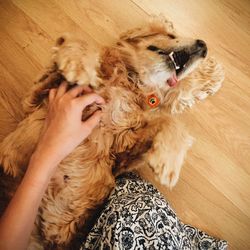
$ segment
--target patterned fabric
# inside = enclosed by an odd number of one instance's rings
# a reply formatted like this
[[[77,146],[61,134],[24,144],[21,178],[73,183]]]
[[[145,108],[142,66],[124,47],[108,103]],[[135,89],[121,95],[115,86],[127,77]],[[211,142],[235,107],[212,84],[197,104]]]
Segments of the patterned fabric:
[[[169,249],[176,250],[197,249],[204,250],[227,249],[227,242],[222,240],[218,240],[191,226],[183,224],[177,217],[174,211],[163,197],[154,186],[144,181],[134,174],[125,174],[127,175],[117,179],[117,184],[110,196],[105,207],[88,236],[86,240],[82,245],[81,249],[105,249],[103,250],[114,249],[126,250],[133,249]]]

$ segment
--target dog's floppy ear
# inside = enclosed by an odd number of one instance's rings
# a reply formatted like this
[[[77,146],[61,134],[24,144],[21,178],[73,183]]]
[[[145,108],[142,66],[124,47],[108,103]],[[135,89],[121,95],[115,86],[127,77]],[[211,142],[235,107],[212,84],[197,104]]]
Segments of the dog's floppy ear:
[[[160,16],[151,16],[149,22],[146,26],[140,28],[136,28],[128,31],[120,35],[120,39],[129,42],[136,42],[140,41],[140,39],[158,34],[166,34],[172,33],[170,34],[175,34],[175,31],[172,22],[171,22],[166,18],[162,15],[158,15]]]
[[[150,24],[149,24],[152,31],[157,32],[163,34],[175,33],[173,34],[177,33],[176,32],[174,28],[173,23],[162,14],[161,14],[157,16],[151,16],[150,20]]]
[[[152,33],[148,26],[144,26],[146,27],[139,28],[135,28],[128,31],[120,35],[120,39],[129,42],[136,42],[140,40],[140,39],[148,36]]]

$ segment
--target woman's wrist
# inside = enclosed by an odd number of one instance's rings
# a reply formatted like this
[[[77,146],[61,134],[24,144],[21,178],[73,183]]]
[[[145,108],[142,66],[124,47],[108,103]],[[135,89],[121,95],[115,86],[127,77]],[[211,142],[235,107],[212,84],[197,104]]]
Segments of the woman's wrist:
[[[55,171],[57,166],[60,162],[59,158],[54,157],[53,153],[49,154],[39,149],[37,149],[33,154],[30,159],[30,161],[26,173],[28,180],[30,175],[31,176],[30,180],[36,185],[36,183],[47,184],[50,179],[53,175]]]
[[[46,138],[46,136],[43,136],[37,146],[37,147],[32,156],[32,159],[35,161],[44,162],[49,164],[50,165],[58,165],[65,157],[63,154],[62,150],[60,150],[60,143],[57,141],[51,141],[50,138]]]

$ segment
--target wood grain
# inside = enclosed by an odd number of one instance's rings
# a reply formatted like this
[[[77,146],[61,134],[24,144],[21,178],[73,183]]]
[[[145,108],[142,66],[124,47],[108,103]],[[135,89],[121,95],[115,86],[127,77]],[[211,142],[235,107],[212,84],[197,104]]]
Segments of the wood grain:
[[[20,101],[30,87],[40,71],[46,66],[50,55],[50,50],[56,38],[67,31],[78,35],[94,44],[105,45],[112,43],[117,38],[119,33],[128,29],[139,25],[149,18],[149,15],[162,13],[172,20],[180,34],[187,36],[201,38],[207,42],[209,49],[209,53],[214,55],[224,65],[226,76],[223,88],[214,97],[210,97],[205,101],[198,104],[180,117],[189,129],[192,135],[196,138],[196,142],[189,153],[178,184],[171,192],[163,187],[159,187],[177,212],[180,218],[185,222],[196,226],[212,235],[228,240],[231,249],[245,250],[250,249],[250,77],[250,1],[246,0],[210,0],[206,1],[184,0],[154,0],[93,1],[41,0],[8,0],[0,2],[0,140],[8,133],[14,129],[17,123],[22,117],[20,110]]]

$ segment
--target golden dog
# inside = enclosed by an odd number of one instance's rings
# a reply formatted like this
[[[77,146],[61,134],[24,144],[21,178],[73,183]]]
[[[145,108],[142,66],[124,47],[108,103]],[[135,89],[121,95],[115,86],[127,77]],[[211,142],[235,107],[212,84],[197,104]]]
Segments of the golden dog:
[[[65,159],[60,163],[54,176],[51,180],[40,206],[30,244],[29,249],[68,248],[82,226],[86,227],[88,221],[97,207],[104,202],[114,185],[115,176],[140,165],[151,168],[159,182],[171,188],[176,184],[186,153],[192,142],[192,138],[185,129],[176,119],[173,114],[182,112],[185,108],[193,105],[196,100],[203,99],[209,95],[213,94],[219,89],[224,78],[222,67],[212,58],[205,59],[207,52],[206,44],[202,40],[188,39],[179,37],[173,28],[172,23],[162,18],[155,18],[144,27],[132,30],[122,35],[116,45],[99,50],[90,47],[87,42],[66,37],[60,37],[53,49],[52,64],[31,91],[25,100],[23,106],[27,117],[18,125],[17,129],[5,138],[0,146],[0,160],[4,173],[16,178],[22,176],[39,139],[47,112],[47,95],[50,88],[58,87],[63,80],[71,84],[89,85],[106,100],[106,104],[102,106],[92,105],[82,114],[84,120],[97,109],[102,109],[102,116],[100,126]]]

